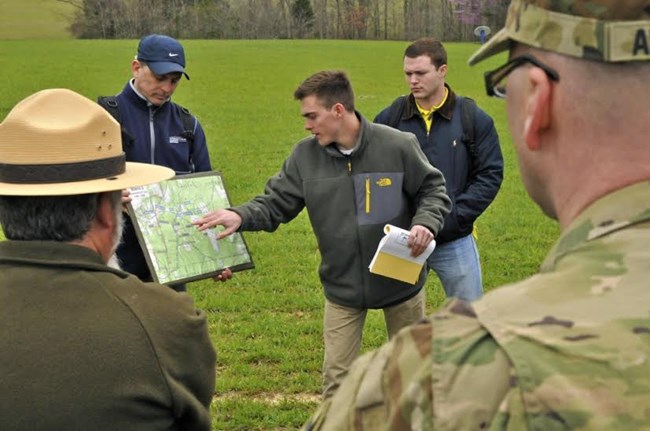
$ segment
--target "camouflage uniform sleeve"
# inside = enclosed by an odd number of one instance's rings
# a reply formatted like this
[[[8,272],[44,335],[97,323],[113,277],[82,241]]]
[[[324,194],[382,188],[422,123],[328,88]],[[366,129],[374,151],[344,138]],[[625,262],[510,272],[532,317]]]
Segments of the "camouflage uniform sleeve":
[[[426,367],[431,345],[431,326],[429,322],[422,322],[405,329],[391,342],[372,352],[367,353],[356,360],[342,384],[331,399],[326,400],[314,416],[305,426],[304,430],[379,430],[386,426],[390,406],[397,401],[393,398],[400,397],[402,382],[419,379],[421,373],[427,374]],[[426,376],[422,376],[424,381],[427,381]],[[394,385],[393,392],[389,389]]]
[[[505,354],[472,315],[472,308],[461,301],[456,301],[427,320],[404,329],[392,341],[375,351],[365,354],[355,362],[335,395],[324,403],[309,422],[305,425],[304,430],[435,430],[488,429],[500,408],[507,410],[506,399],[511,390],[511,366]],[[507,423],[507,417],[502,410],[502,423]]]

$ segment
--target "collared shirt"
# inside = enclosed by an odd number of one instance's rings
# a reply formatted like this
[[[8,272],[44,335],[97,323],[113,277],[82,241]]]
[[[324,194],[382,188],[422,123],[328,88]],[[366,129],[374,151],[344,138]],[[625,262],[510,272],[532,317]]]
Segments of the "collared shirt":
[[[416,99],[416,106],[422,117],[425,123],[427,132],[428,133],[430,132],[433,121],[433,113],[445,104],[449,94],[449,89],[445,85],[444,89],[445,93],[443,98],[440,103],[431,107],[430,109],[426,110],[419,105]]]

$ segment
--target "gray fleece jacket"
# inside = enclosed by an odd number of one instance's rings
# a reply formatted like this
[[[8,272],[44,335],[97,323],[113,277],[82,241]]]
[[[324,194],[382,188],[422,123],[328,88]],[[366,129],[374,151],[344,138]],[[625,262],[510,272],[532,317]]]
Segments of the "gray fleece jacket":
[[[357,112],[362,125],[357,147],[349,156],[338,151],[336,143],[323,148],[314,137],[305,138],[297,144],[277,174],[270,178],[266,185],[265,192],[245,204],[232,209],[242,217],[241,231],[274,231],[282,223],[286,223],[295,218],[306,206],[321,255],[319,274],[327,299],[340,305],[362,309],[381,308],[401,303],[417,294],[422,287],[426,277],[426,268],[420,275],[418,282],[414,285],[370,273],[368,267],[382,237],[385,223],[408,229],[417,224],[425,226],[435,235],[440,231],[445,216],[450,210],[451,202],[445,192],[445,181],[442,174],[429,163],[413,134],[401,132],[386,126],[370,123]]]

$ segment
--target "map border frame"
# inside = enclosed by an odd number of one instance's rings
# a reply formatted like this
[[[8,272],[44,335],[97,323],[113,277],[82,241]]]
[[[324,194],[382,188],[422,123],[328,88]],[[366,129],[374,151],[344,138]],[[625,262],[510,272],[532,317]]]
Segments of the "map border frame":
[[[156,283],[160,283],[160,279],[154,267],[150,252],[146,246],[145,237],[140,227],[137,215],[130,202],[126,207],[134,228],[139,245],[142,251],[153,279]],[[176,176],[163,182],[182,180],[190,180],[207,176],[214,176],[219,177],[223,186],[222,192],[226,197],[227,203],[227,207],[231,207],[231,201],[222,175],[220,171],[208,171]],[[219,275],[225,268],[218,268],[213,271],[184,278],[171,280],[164,283],[166,285],[181,284],[213,277]],[[233,273],[236,272],[255,268],[252,256],[249,249],[242,232],[238,232],[249,259],[247,262],[229,267]],[[207,202],[207,207],[217,209],[217,203]],[[146,188],[156,185],[161,183],[159,183],[142,186]],[[215,250],[215,259],[218,259],[218,254]]]

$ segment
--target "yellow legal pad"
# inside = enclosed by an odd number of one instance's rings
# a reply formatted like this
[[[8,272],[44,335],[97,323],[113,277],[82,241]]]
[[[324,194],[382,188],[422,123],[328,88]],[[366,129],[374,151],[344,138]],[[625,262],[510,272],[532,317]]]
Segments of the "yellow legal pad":
[[[384,228],[385,235],[378,244],[377,250],[369,266],[369,270],[371,273],[395,279],[412,284],[416,284],[424,264],[435,248],[435,241],[431,241],[424,252],[416,257],[411,256],[411,250],[408,245],[410,232],[404,229],[391,225],[387,224]]]
[[[419,264],[384,252],[379,252],[376,257],[374,264],[370,269],[370,272],[379,275],[399,280],[407,283],[414,284],[416,283],[419,277],[423,264]]]

